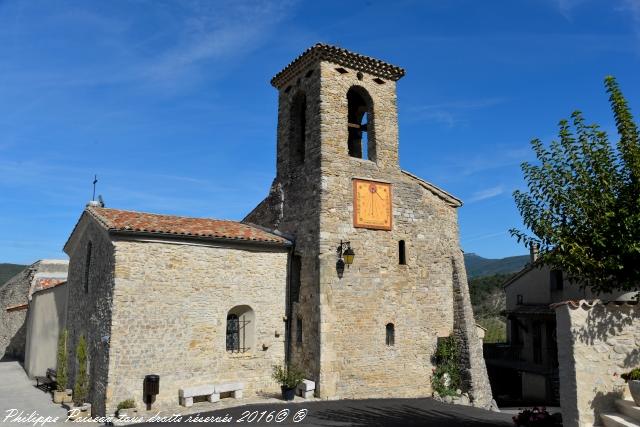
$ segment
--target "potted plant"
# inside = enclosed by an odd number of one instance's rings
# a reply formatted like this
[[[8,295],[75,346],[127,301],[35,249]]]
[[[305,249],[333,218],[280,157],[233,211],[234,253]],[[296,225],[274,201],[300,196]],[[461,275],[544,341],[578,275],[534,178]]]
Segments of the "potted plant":
[[[67,344],[68,332],[65,328],[59,336],[58,343],[57,359],[56,378],[56,389],[53,393],[53,399],[54,403],[67,403],[71,402],[72,390],[67,388],[68,379],[67,352]]]
[[[304,378],[304,374],[295,368],[290,366],[275,365],[273,368],[273,373],[272,377],[281,385],[282,397],[284,401],[290,401],[294,399],[295,395],[296,387],[301,383]]]
[[[136,412],[135,409],[136,408],[134,399],[128,399],[120,402],[117,406],[117,414],[118,418],[131,417]]]
[[[87,350],[86,341],[83,335],[80,336],[76,349],[76,357],[78,364],[78,373],[76,376],[73,392],[73,399],[74,407],[71,408],[69,412],[69,417],[73,419],[90,417],[91,411],[91,405],[86,400],[88,393],[88,384],[89,382],[87,370]]]
[[[640,368],[636,368],[620,376],[628,383],[630,393],[636,405],[640,407]]]
[[[525,409],[517,414],[519,415],[512,417],[513,421],[516,426],[539,427],[550,427],[562,425],[561,420],[556,414],[552,415],[548,412],[547,412],[545,407],[535,407],[531,409]]]

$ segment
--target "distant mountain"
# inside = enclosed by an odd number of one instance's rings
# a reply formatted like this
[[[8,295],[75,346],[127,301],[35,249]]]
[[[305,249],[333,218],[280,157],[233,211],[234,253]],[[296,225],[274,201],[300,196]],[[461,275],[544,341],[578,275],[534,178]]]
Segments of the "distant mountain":
[[[26,265],[21,265],[4,263],[0,263],[0,286],[4,284],[8,280],[16,274],[23,270],[23,269],[27,267]]]
[[[469,278],[491,275],[497,274],[514,273],[519,271],[528,263],[530,258],[529,255],[513,256],[500,259],[490,259],[484,258],[474,253],[465,253],[464,256],[466,271]]]

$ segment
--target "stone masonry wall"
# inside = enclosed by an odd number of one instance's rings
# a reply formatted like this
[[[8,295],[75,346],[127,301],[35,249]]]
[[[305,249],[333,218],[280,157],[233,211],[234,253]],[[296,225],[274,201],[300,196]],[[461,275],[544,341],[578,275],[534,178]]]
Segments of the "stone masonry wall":
[[[299,316],[303,322],[303,345],[292,344],[292,361],[311,371],[317,384],[316,394],[324,398],[414,397],[431,395],[431,359],[438,337],[454,332],[454,310],[461,310],[459,318],[465,320],[459,331],[474,323],[467,290],[454,300],[452,258],[460,256],[456,208],[436,195],[418,180],[402,172],[398,163],[398,133],[395,82],[387,80],[381,84],[371,75],[350,70],[345,73],[335,69],[340,66],[327,62],[319,62],[280,88],[278,138],[278,172],[268,198],[244,220],[295,235],[296,253],[303,255],[302,282],[300,301],[293,304],[292,323]],[[391,183],[393,195],[393,231],[353,228],[353,178],[364,178]],[[366,160],[349,157],[347,147],[347,92],[354,85],[366,90],[373,101],[373,112],[369,118],[369,139],[375,143],[375,159]],[[307,158],[301,167],[290,163],[290,103],[300,89],[307,95]],[[341,240],[349,241],[356,254],[354,264],[339,278],[336,269],[336,248]],[[482,352],[472,345],[468,356],[474,361],[468,366],[478,384],[488,387]],[[385,346],[386,323],[395,324],[395,346]],[[406,240],[407,265],[398,265],[398,240]],[[480,392],[476,400],[485,407],[486,393]],[[475,324],[472,331],[463,335],[475,335]],[[466,282],[457,288],[467,287]]]
[[[379,85],[370,74],[354,72],[339,73],[331,63],[322,63],[321,115],[322,119],[322,176],[320,266],[320,299],[322,303],[321,344],[323,355],[321,369],[322,393],[340,398],[385,397],[414,397],[431,395],[432,356],[439,336],[454,332],[454,303],[451,258],[460,255],[456,209],[427,189],[417,180],[401,171],[398,162],[398,132],[395,82],[389,81]],[[353,228],[353,198],[352,181],[356,177],[391,183],[393,196],[393,229],[388,231]],[[350,158],[347,151],[347,92],[352,85],[364,88],[373,100],[373,113],[370,119],[370,144],[375,144],[376,161]],[[335,268],[336,259],[335,248],[340,240],[349,240],[356,254],[354,264],[339,280]],[[392,347],[385,346],[385,326],[388,322],[395,325],[396,344]],[[407,265],[398,265],[398,240],[406,241]],[[478,363],[484,370],[484,364],[481,359]]]
[[[7,307],[27,303],[29,290],[34,270],[32,265],[14,276],[4,284],[0,286],[0,360],[5,360],[16,359],[20,360],[24,359],[26,334],[26,319],[27,309],[7,311]]]
[[[106,397],[106,413],[113,413],[120,401],[133,397],[139,408],[143,408],[143,378],[148,374],[160,375],[160,392],[152,408],[173,407],[178,405],[179,388],[228,381],[241,381],[245,383],[245,397],[261,393],[277,393],[280,387],[271,379],[272,365],[284,363],[285,311],[287,260],[286,249],[257,248],[250,245],[224,246],[152,241],[117,240],[115,244],[115,280],[108,389]],[[255,347],[246,353],[234,354],[226,351],[226,321],[229,310],[238,305],[249,305],[255,313]]]
[[[619,377],[622,373],[640,365],[640,306],[636,304],[618,305],[611,303],[605,305],[599,302],[587,304],[583,299],[577,307],[570,303],[556,305],[556,312],[561,406],[563,415],[563,425],[567,427],[586,427],[601,423],[599,415],[606,412],[615,412],[614,400],[621,397],[628,391],[625,382]]]
[[[303,328],[302,335],[303,345],[290,345],[290,363],[305,372],[305,377],[318,382],[321,350],[319,336],[320,314],[318,294],[319,268],[318,261],[320,194],[321,190],[320,161],[320,95],[319,64],[315,64],[289,86],[289,91],[286,87],[279,91],[277,149],[277,174],[268,197],[243,220],[279,231],[293,237],[295,244],[292,252],[301,259],[300,280],[301,284],[298,301],[292,302],[288,315],[290,328],[288,335],[295,341],[297,319],[301,318]],[[291,138],[292,119],[291,115],[294,98],[303,92],[307,98],[306,113],[305,154],[303,162],[292,160],[291,145],[301,142]]]
[[[79,233],[78,241],[68,254],[70,258],[67,282],[68,294],[66,327],[69,333],[68,351],[69,371],[68,387],[73,388],[77,372],[76,348],[80,335],[84,335],[88,350],[88,359],[89,389],[88,400],[92,405],[93,414],[104,414],[109,356],[109,338],[111,334],[111,309],[113,288],[114,248],[106,232],[84,213],[75,231]],[[85,292],[84,281],[89,241],[92,243],[91,258],[88,280],[88,292]]]

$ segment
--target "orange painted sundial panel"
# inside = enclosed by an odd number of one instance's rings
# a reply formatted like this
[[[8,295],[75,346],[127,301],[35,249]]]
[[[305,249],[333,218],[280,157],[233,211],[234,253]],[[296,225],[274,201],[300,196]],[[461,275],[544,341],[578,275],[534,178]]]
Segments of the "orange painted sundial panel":
[[[392,230],[392,190],[390,184],[373,181],[354,179],[353,184],[354,220],[354,227],[371,229]]]

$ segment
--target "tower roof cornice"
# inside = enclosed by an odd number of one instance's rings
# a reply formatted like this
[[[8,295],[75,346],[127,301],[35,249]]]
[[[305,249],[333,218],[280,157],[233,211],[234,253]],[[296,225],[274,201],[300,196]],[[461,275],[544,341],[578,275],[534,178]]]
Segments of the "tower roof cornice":
[[[388,80],[397,81],[406,74],[404,69],[374,58],[356,53],[336,46],[321,43],[317,43],[306,50],[272,78],[271,83],[274,87],[279,88],[283,87],[288,81],[308,67],[312,63],[318,61],[328,61],[352,69],[368,73]]]

